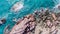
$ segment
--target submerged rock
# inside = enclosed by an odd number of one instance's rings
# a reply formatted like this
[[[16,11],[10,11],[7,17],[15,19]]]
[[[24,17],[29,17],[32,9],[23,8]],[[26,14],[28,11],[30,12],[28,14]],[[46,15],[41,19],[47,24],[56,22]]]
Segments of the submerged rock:
[[[16,3],[16,5],[15,3],[11,9],[11,11],[12,11],[16,12],[22,9],[23,8],[23,4],[19,2]]]
[[[10,30],[10,25],[7,25],[5,28],[3,33],[5,34],[9,34],[10,32],[9,28]]]
[[[0,24],[4,24],[6,21],[6,19],[1,19],[0,22]]]

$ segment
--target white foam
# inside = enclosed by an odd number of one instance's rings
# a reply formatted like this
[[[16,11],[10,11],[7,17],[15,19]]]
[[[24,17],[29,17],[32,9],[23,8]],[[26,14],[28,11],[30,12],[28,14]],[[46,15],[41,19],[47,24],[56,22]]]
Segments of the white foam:
[[[57,13],[60,12],[60,9],[57,7],[60,6],[60,4],[58,4],[53,7],[53,11]]]
[[[60,4],[58,4],[53,8],[58,8],[59,5],[60,7]]]

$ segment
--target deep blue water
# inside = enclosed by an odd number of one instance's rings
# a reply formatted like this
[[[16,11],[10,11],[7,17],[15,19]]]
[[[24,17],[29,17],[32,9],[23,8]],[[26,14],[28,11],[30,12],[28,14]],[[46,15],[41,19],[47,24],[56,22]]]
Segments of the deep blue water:
[[[14,17],[17,18],[17,19],[22,17],[28,14],[32,13],[36,10],[42,8],[40,7],[48,8],[52,9],[55,5],[59,3],[58,0],[0,0],[0,19],[5,18],[7,19],[5,20],[7,20],[5,24],[1,25],[0,26],[0,34],[3,34],[4,29],[8,24],[12,25],[10,26],[13,27],[15,23],[15,22],[12,21],[12,20]],[[24,7],[17,13],[11,12],[11,10],[10,10],[13,5],[17,2],[18,2],[21,1],[24,5]]]

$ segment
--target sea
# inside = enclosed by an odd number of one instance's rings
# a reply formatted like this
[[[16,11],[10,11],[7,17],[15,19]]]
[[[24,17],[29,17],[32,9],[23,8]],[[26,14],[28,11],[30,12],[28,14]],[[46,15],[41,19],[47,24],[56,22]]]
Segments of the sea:
[[[13,27],[16,22],[13,21],[14,18],[18,19],[23,17],[29,14],[31,14],[36,10],[43,8],[41,7],[46,8],[53,9],[53,7],[59,4],[60,0],[0,0],[0,20],[4,18],[6,19],[6,22],[4,24],[0,25],[0,34],[4,34],[4,30],[6,26],[10,25],[11,29]],[[11,11],[12,6],[15,4],[17,3],[15,2],[21,2],[23,4],[23,8],[21,9],[17,12]]]

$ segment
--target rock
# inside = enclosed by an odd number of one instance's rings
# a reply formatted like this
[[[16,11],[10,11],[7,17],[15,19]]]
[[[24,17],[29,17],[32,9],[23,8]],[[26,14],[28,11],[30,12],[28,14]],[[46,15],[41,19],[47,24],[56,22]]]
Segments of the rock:
[[[54,12],[52,13],[52,12],[49,12],[49,10],[42,10],[43,12],[35,11],[35,14],[30,14],[24,17],[22,20],[18,20],[19,23],[17,24],[12,28],[11,32],[9,34],[32,34],[32,32],[34,31],[34,34],[57,34],[57,33],[60,34],[60,28],[59,27],[60,25],[59,24],[60,24],[59,18],[58,17],[60,17],[60,16],[57,16],[57,15],[60,15],[60,14],[57,13],[54,13]],[[59,25],[59,26],[58,25]],[[59,29],[59,30],[58,30]]]
[[[4,29],[4,34],[9,34],[10,30],[10,25],[7,25]]]
[[[6,21],[6,19],[1,19],[0,22],[0,24],[4,24]]]
[[[23,8],[23,4],[19,2],[16,3],[16,5],[15,3],[11,9],[11,11],[17,12]]]
[[[33,31],[35,27],[34,16],[32,15],[27,15],[27,17],[22,20],[18,21],[20,22],[14,26],[11,31],[10,34],[16,34],[14,33],[19,34],[23,34],[24,32],[24,34],[32,31],[32,29]]]
[[[0,21],[5,22],[6,22],[6,19],[3,19]]]
[[[59,11],[60,9],[60,4],[58,7]]]

